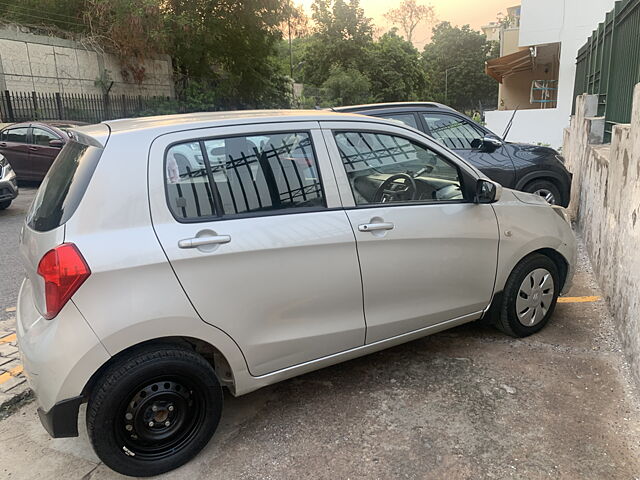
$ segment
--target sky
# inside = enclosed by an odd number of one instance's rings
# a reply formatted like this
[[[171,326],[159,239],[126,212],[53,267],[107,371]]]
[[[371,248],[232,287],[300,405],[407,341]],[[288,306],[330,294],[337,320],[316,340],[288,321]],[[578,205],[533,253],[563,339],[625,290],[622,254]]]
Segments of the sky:
[[[483,25],[495,20],[499,12],[506,13],[506,8],[521,3],[517,0],[417,0],[418,4],[430,5],[434,6],[436,16],[438,21],[448,21],[454,25],[460,26],[466,24],[477,30]],[[391,26],[384,17],[384,13],[398,6],[402,0],[359,0],[367,16],[373,18],[375,25],[387,31]],[[423,27],[416,35],[415,43],[420,49],[429,39],[429,29]],[[301,2],[309,12],[313,0],[294,0],[295,3]]]

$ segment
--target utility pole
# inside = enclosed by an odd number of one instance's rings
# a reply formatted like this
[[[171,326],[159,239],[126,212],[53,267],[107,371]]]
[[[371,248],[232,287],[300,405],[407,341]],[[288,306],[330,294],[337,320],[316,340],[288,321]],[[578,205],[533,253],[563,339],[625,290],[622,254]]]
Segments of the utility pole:
[[[288,29],[289,45],[290,67],[290,75],[292,84],[291,89],[292,87],[292,107],[295,100],[295,81],[293,75],[293,64],[292,45],[291,22],[291,12],[289,9],[288,22]]]
[[[447,68],[445,71],[445,104],[448,104],[448,73],[449,71],[460,67],[458,66],[452,66],[454,67]]]

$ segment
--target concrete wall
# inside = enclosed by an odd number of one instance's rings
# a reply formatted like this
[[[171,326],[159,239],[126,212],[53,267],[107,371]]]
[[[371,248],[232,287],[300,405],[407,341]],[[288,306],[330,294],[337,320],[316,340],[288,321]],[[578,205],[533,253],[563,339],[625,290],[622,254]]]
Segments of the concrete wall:
[[[574,174],[571,210],[577,221],[577,225],[584,238],[597,279],[605,295],[614,318],[625,351],[636,379],[640,384],[640,83],[635,89],[631,124],[614,126],[611,145],[588,144],[596,138],[601,138],[604,124],[603,119],[589,117],[597,112],[597,97],[585,95],[578,97],[576,115],[572,118],[570,127],[565,130],[564,152],[568,167]]]
[[[527,141],[526,132],[534,132],[531,141],[546,143],[558,148],[562,143],[562,130],[568,126],[573,100],[573,93],[577,52],[600,22],[604,21],[606,12],[613,8],[615,0],[522,0],[519,40],[519,47],[530,46],[561,42],[560,65],[558,79],[558,100],[556,109],[544,109],[542,117],[538,115],[516,115],[512,131],[515,135],[511,140]],[[487,128],[498,131],[501,125],[506,125],[511,115],[512,111],[498,111],[486,113]],[[540,120],[546,124],[543,130],[537,131]]]
[[[141,85],[126,81],[122,76],[118,60],[114,55],[101,53],[87,48],[75,42],[59,38],[27,33],[17,27],[5,27],[0,30],[0,90],[49,92],[95,94],[103,93],[101,87],[94,84],[106,69],[114,82],[110,94],[148,95],[153,96],[174,96],[171,59],[167,56],[152,58],[145,61],[146,77]]]

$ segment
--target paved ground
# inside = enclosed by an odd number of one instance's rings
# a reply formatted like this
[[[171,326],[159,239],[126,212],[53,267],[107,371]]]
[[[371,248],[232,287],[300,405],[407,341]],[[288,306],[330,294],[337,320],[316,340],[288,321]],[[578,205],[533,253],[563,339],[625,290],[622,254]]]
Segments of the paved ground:
[[[586,260],[583,256],[570,303],[559,304],[551,324],[542,332],[525,340],[514,340],[475,323],[268,387],[240,398],[227,397],[221,427],[204,451],[192,462],[164,478],[179,479],[278,478],[416,478],[451,479],[502,478],[640,479],[640,410],[604,304],[600,300]],[[0,423],[0,477],[14,479],[123,479],[100,464],[87,443],[82,413],[80,438],[51,440],[38,423],[35,404],[31,402]],[[4,236],[6,219],[0,217],[1,231]]]
[[[25,215],[34,197],[36,190],[34,186],[20,187],[19,195],[8,209],[0,211],[0,417],[9,405],[23,398],[28,394],[28,390],[19,360],[19,356],[15,336],[15,312],[17,297],[20,285],[24,275],[24,271],[17,254],[18,236]]]

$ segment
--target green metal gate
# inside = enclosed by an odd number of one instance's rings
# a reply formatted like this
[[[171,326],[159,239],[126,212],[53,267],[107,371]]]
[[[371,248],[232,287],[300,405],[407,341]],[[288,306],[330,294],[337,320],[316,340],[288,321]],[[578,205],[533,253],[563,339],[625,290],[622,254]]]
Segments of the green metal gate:
[[[621,0],[615,3],[614,9],[607,13],[605,19],[592,34],[585,45],[578,51],[574,93],[574,112],[575,110],[575,96],[585,93],[597,94],[599,98],[598,115],[605,117],[605,141],[610,141],[613,124],[629,123],[631,118],[632,100],[634,86],[640,82],[640,0]]]

